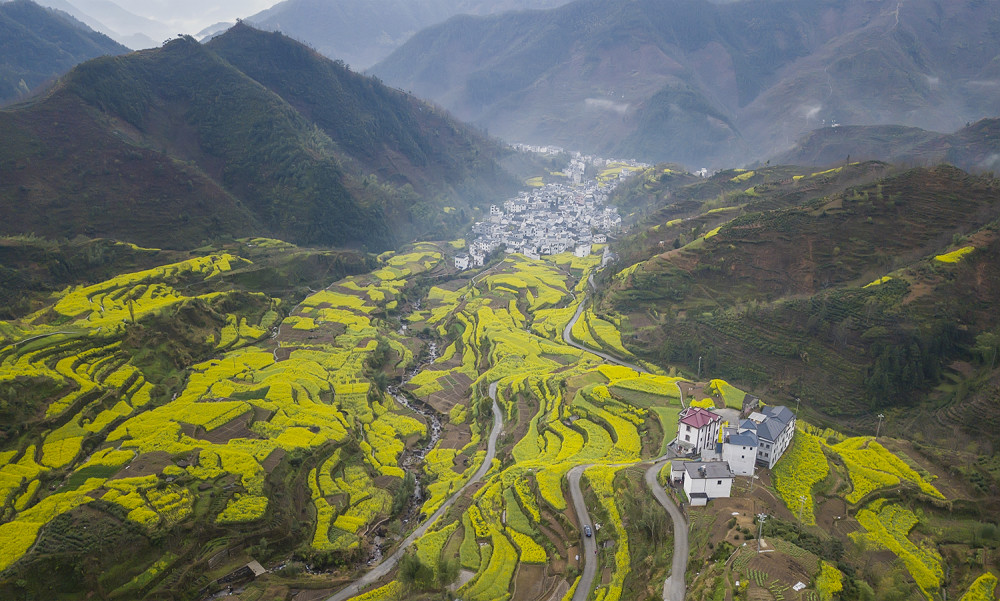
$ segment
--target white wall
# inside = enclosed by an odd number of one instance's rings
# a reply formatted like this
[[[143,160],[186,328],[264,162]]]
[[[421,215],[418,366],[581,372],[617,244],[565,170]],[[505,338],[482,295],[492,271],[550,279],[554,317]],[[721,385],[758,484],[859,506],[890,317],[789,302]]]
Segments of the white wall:
[[[748,476],[753,474],[754,465],[757,457],[757,447],[751,447],[724,443],[722,459],[728,463],[730,468],[735,475]]]
[[[727,478],[704,479],[696,478],[692,478],[685,474],[684,486],[684,490],[690,500],[693,493],[705,493],[710,499],[717,498],[726,498],[730,496],[731,489],[733,478]]]
[[[695,429],[687,424],[679,423],[678,428],[678,443],[694,448],[700,451],[707,448],[711,449],[717,443],[721,424],[721,420],[717,420],[699,429]]]

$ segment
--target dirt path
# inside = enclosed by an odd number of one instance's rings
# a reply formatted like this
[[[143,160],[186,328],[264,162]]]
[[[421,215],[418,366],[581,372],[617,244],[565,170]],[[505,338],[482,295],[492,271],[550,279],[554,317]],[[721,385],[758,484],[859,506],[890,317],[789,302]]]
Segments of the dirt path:
[[[503,429],[503,416],[496,399],[497,385],[494,381],[489,388],[489,394],[492,401],[492,409],[494,420],[493,426],[488,440],[486,455],[480,467],[471,479],[442,504],[440,508],[436,511],[415,530],[403,540],[395,552],[363,576],[327,599],[327,601],[344,601],[362,593],[364,588],[374,583],[392,571],[396,566],[410,545],[427,531],[447,510],[462,494],[467,488],[481,480],[491,467],[496,453],[496,442]]]

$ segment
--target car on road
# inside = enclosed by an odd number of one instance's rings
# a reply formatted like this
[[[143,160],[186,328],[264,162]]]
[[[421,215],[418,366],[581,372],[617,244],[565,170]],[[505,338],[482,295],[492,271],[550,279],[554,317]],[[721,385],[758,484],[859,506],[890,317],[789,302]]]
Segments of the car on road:
[[[591,537],[592,535],[592,530],[590,526],[591,525],[585,525],[584,528],[584,532],[586,537]]]

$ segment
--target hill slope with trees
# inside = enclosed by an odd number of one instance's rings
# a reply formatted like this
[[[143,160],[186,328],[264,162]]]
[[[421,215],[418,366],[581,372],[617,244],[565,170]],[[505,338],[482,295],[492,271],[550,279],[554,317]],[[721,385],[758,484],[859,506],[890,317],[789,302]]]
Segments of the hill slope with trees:
[[[30,232],[56,237],[79,235],[115,237],[146,245],[186,249],[218,236],[268,234],[303,243],[387,248],[403,240],[464,225],[471,217],[470,207],[489,189],[501,194],[517,187],[517,182],[497,165],[503,149],[478,133],[425,104],[335,64],[280,34],[262,33],[241,24],[206,47],[189,38],[178,38],[159,48],[119,57],[96,59],[75,68],[44,100],[0,112],[0,131],[7,142],[0,151],[0,197],[9,198],[2,231],[13,233]]]
[[[103,55],[116,55],[128,52],[128,48],[97,32],[62,12],[44,8],[29,0],[17,0],[0,4],[0,67],[0,105],[27,98],[41,90],[49,83],[81,62]]]

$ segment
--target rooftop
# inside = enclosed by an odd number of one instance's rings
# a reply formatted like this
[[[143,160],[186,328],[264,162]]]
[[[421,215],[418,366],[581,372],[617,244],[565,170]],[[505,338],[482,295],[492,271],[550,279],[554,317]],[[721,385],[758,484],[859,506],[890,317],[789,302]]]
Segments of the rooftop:
[[[689,425],[693,428],[699,429],[715,421],[721,420],[721,416],[705,409],[697,407],[690,407],[682,411],[680,422],[684,424]]]
[[[735,477],[726,461],[714,461],[712,462],[684,462],[684,468],[687,476],[693,479],[710,479],[731,478]]]
[[[741,446],[754,447],[758,446],[758,438],[755,432],[751,430],[748,430],[741,433],[730,434],[726,438],[725,442],[732,445]]]
[[[786,406],[766,406],[759,412],[752,413],[747,419],[740,423],[740,429],[756,433],[757,438],[773,442],[777,440],[780,435],[794,419],[794,415]]]

